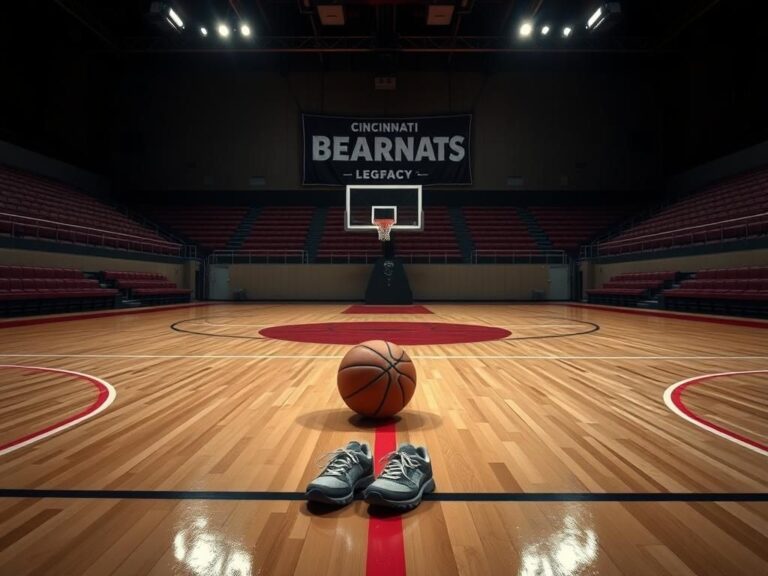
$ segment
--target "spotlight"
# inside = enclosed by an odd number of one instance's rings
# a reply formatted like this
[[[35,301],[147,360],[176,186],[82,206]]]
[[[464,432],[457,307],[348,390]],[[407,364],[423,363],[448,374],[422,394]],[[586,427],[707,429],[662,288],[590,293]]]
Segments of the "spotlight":
[[[566,26],[565,28],[564,26],[562,33],[563,37],[567,38],[571,35],[572,31],[572,28],[568,26]]]
[[[203,37],[207,37],[208,33],[207,29],[204,27],[200,27],[200,32]]]
[[[533,25],[529,22],[524,22],[520,27],[519,32],[520,36],[525,37],[529,37],[531,34],[533,30]]]
[[[550,26],[546,25],[541,28],[541,34],[545,36],[549,34],[550,30]]]
[[[251,31],[250,27],[246,24],[242,24],[240,27],[240,32],[243,37],[250,37],[251,33]]]
[[[184,25],[182,20],[179,16],[173,9],[174,8],[169,8],[168,11],[168,15],[169,17],[178,28],[184,28]]]
[[[620,17],[621,11],[621,6],[619,2],[608,2],[603,4],[595,10],[589,18],[587,22],[586,28],[591,31],[595,31],[600,26],[605,29],[612,27]]]
[[[173,8],[169,2],[163,2],[158,1],[150,3],[148,17],[152,24],[159,29],[166,31],[168,25],[175,31],[181,33],[184,28],[184,23],[181,17]]]
[[[219,35],[223,38],[227,38],[230,34],[230,30],[228,26],[222,23],[217,26],[217,31]]]
[[[602,7],[598,7],[596,11],[592,14],[587,23],[587,28],[597,28],[601,24],[604,19]]]

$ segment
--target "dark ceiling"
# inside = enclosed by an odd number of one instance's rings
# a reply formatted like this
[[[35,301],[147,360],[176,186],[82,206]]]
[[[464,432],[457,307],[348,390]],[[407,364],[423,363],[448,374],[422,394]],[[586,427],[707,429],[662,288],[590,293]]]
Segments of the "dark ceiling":
[[[457,52],[478,53],[501,52],[653,52],[685,50],[744,48],[758,41],[749,32],[759,32],[758,22],[739,11],[741,2],[710,0],[627,0],[620,2],[621,14],[612,26],[604,26],[592,33],[584,28],[589,15],[602,3],[595,0],[285,0],[171,0],[163,4],[172,6],[185,22],[185,30],[176,33],[162,18],[151,18],[149,0],[29,0],[5,5],[4,44],[42,46],[58,49],[79,49],[127,53],[156,52],[291,52],[312,54],[342,52]],[[255,31],[248,39],[235,32],[225,41],[214,31],[218,22],[225,22],[235,28],[244,21]],[[444,25],[427,25],[430,5],[454,8],[451,17]],[[342,6],[344,25],[324,25],[320,14],[328,6]],[[534,22],[536,29],[530,38],[522,39],[517,30],[525,19]],[[565,24],[573,27],[572,37],[565,40],[560,32]],[[546,38],[539,32],[545,23],[553,28]],[[210,31],[206,38],[200,34],[201,25]]]

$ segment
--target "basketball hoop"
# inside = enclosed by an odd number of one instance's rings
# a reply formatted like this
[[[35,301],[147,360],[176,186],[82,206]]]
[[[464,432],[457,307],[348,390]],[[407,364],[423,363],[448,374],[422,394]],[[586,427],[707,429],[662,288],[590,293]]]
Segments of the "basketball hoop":
[[[378,233],[378,239],[381,241],[390,241],[390,234],[391,230],[395,223],[395,219],[374,219],[374,224],[376,225]]]

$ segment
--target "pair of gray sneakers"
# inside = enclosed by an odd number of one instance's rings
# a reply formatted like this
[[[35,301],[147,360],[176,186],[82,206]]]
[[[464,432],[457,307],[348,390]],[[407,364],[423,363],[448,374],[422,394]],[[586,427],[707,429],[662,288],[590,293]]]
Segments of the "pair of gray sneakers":
[[[330,458],[322,473],[307,486],[306,496],[309,501],[338,505],[346,505],[352,501],[356,492],[362,491],[364,500],[372,505],[388,507],[405,510],[416,507],[421,501],[424,494],[433,492],[435,487],[429,455],[425,447],[416,447],[410,444],[401,444],[396,451],[386,455],[386,465],[377,478],[374,474],[373,458],[369,444],[350,441],[347,446],[331,453]]]

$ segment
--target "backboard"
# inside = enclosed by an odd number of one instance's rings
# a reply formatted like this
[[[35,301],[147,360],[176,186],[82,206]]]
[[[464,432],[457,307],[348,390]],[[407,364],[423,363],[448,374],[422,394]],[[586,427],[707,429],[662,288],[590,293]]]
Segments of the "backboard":
[[[345,229],[349,231],[375,231],[378,227],[373,223],[374,218],[394,218],[396,221],[391,230],[423,231],[422,185],[346,185]]]

